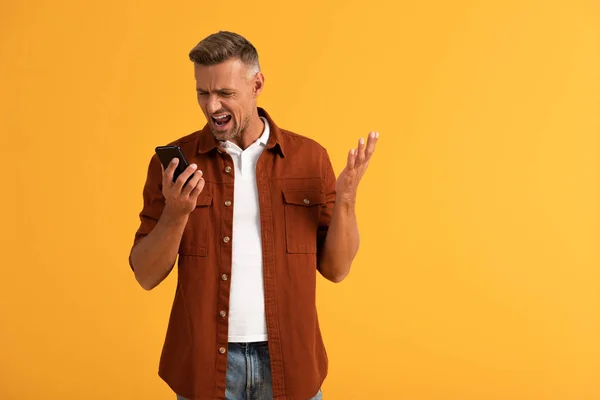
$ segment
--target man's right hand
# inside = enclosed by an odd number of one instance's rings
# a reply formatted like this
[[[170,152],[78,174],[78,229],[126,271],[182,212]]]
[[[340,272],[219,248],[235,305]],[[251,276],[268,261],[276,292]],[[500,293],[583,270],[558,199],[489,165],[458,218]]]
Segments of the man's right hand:
[[[202,171],[198,170],[196,164],[191,164],[173,183],[173,175],[178,163],[178,159],[174,158],[165,170],[161,163],[161,168],[163,173],[162,182],[162,192],[165,199],[165,206],[164,213],[175,219],[181,218],[185,218],[195,209],[198,195],[202,192],[205,182],[202,176]],[[184,183],[192,176],[187,184]]]

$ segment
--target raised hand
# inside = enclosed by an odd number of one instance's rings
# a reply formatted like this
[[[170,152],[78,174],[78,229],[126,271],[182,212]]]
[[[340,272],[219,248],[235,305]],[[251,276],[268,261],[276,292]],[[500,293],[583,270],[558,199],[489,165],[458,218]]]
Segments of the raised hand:
[[[359,183],[366,171],[370,160],[374,152],[379,136],[379,132],[370,132],[366,144],[363,138],[360,138],[357,149],[351,149],[348,154],[347,163],[345,167],[337,179],[336,183],[337,201],[347,204],[354,205],[356,200],[356,196]]]
[[[161,166],[163,172],[162,183],[162,190],[165,201],[165,213],[175,218],[186,217],[195,209],[198,195],[202,192],[205,182],[202,176],[202,171],[198,170],[196,164],[191,164],[180,174],[175,182],[173,182],[173,175],[179,161],[175,157],[168,166],[166,170]]]

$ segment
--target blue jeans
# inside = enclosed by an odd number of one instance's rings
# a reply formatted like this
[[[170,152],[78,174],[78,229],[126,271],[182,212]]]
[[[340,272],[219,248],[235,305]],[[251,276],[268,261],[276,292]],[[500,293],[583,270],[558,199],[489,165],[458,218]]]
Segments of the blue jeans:
[[[228,362],[226,378],[226,400],[269,400],[273,399],[272,388],[270,362],[268,346],[267,342],[259,342],[255,343],[229,343],[228,348]],[[315,396],[308,400],[322,400],[322,393],[320,389]],[[188,400],[178,395],[177,400]]]

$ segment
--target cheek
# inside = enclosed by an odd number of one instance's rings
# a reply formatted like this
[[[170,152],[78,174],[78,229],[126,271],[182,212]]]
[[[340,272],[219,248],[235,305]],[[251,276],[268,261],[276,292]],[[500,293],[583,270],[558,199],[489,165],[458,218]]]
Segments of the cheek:
[[[243,108],[242,107],[241,108],[239,103],[235,102],[227,101],[229,102],[224,102],[223,101],[222,106],[230,112],[231,112],[233,116],[237,118],[238,117],[244,112]]]
[[[247,100],[249,99],[243,98],[238,98],[234,99],[230,99],[221,101],[221,106],[232,114],[236,120],[241,121],[247,116],[248,112],[252,112],[252,103]]]

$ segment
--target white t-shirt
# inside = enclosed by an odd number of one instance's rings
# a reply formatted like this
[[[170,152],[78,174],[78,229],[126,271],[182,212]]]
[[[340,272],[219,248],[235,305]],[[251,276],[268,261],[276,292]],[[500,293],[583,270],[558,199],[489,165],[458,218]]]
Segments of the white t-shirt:
[[[270,132],[269,124],[266,119],[261,117],[265,124],[265,128],[260,138],[243,151],[235,144],[229,141],[223,142],[222,147],[232,156],[235,171],[233,214],[232,253],[232,264],[229,314],[229,342],[246,342],[267,341],[267,334],[264,303],[263,269],[261,231],[258,194],[256,179],[256,165],[259,158],[266,147]]]

